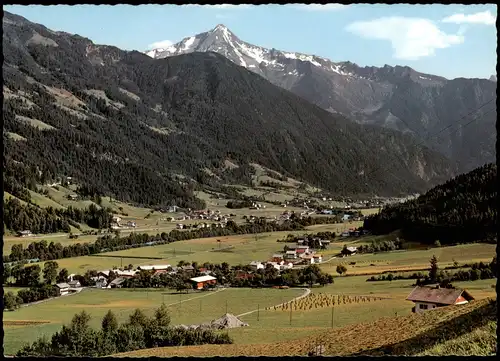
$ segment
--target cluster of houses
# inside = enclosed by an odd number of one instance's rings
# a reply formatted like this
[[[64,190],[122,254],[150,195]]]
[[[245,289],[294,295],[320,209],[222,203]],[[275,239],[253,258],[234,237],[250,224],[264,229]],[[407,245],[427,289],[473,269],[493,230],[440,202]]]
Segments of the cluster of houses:
[[[315,264],[323,263],[323,258],[322,254],[316,252],[316,250],[310,245],[314,244],[318,247],[323,248],[327,247],[330,243],[330,241],[321,239],[316,237],[312,238],[305,237],[301,239],[297,240],[296,244],[286,246],[286,251],[279,253],[273,254],[270,260],[262,262],[258,261],[252,261],[249,265],[254,272],[260,269],[264,269],[269,265],[280,271],[287,269],[291,269],[295,266]]]
[[[112,217],[111,228],[114,229],[131,228],[135,228],[137,227],[136,222],[132,221],[128,221],[124,224],[120,223],[122,222],[122,219],[118,216],[114,216]]]
[[[208,210],[196,211],[189,211],[184,215],[177,217],[169,217],[164,220],[173,222],[177,221],[181,222],[187,220],[202,220],[209,221],[217,223],[211,223],[203,222],[198,224],[186,225],[179,222],[176,226],[177,229],[200,228],[204,228],[215,227],[224,228],[229,220],[236,215],[232,214],[222,214],[219,210],[215,210],[206,209]]]
[[[262,205],[262,204],[254,202],[252,202],[252,205],[248,208],[251,209],[256,210],[265,209],[266,207],[266,205]]]
[[[161,274],[176,274],[181,273],[194,276],[195,272],[195,268],[191,265],[186,265],[177,267],[166,264],[167,265],[148,265],[138,266],[136,270],[107,270],[99,271],[96,276],[91,279],[95,282],[95,287],[100,288],[120,288],[125,280],[137,277],[141,270],[152,271],[154,276],[157,276]],[[204,268],[199,268],[198,271],[203,276],[190,278],[191,281],[196,289],[204,288],[205,284],[215,284],[216,279],[211,275],[210,271]],[[110,281],[110,275],[111,271],[115,274],[115,278]]]
[[[362,235],[366,235],[370,233],[368,230],[359,230],[354,228],[350,228],[350,229],[343,231],[341,234],[342,237],[359,237]]]

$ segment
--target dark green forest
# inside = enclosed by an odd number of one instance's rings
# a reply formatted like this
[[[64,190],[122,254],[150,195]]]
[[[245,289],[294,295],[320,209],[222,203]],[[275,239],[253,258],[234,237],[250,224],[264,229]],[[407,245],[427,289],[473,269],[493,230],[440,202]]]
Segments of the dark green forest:
[[[197,53],[156,60],[136,51],[128,52],[109,46],[99,46],[80,36],[54,32],[12,14],[5,13],[3,44],[4,62],[3,68],[4,90],[17,95],[4,98],[4,131],[21,135],[27,140],[14,140],[5,135],[5,177],[11,177],[10,188],[28,188],[66,176],[72,176],[78,184],[123,201],[141,205],[203,208],[205,204],[194,196],[193,191],[203,187],[226,183],[250,184],[253,169],[248,163],[253,162],[339,194],[375,193],[392,195],[424,190],[453,174],[453,168],[445,158],[417,144],[411,137],[378,127],[362,126],[320,108],[213,53]],[[69,92],[77,98],[71,109],[62,107],[60,98],[53,94],[54,88]],[[40,120],[55,129],[40,130],[26,124],[19,116]],[[51,47],[29,41],[35,33],[58,44]],[[238,168],[224,169],[226,158],[238,164]],[[88,93],[92,88],[103,91],[108,99]],[[205,168],[212,170],[217,177],[207,175]],[[425,176],[417,175],[422,163]],[[389,167],[393,176],[388,176],[384,170]],[[177,175],[186,175],[180,183]]]
[[[416,199],[402,204],[393,205],[386,207],[378,214],[365,218],[364,229],[370,230],[375,234],[387,234],[396,230],[401,230],[404,239],[428,243],[439,241],[442,245],[478,241],[489,241],[496,242],[497,223],[497,164],[487,164],[468,173],[460,175],[430,190]]]
[[[112,218],[112,214],[110,209],[100,208],[92,204],[86,209],[81,209],[70,207],[66,209],[55,209],[51,207],[43,208],[34,205],[28,204],[23,205],[19,200],[11,198],[4,201],[3,218],[4,225],[8,230],[17,231],[29,230],[35,234],[41,234],[61,232],[70,232],[70,225],[79,228],[79,223],[85,224],[92,228],[101,229],[106,229],[110,227]]]

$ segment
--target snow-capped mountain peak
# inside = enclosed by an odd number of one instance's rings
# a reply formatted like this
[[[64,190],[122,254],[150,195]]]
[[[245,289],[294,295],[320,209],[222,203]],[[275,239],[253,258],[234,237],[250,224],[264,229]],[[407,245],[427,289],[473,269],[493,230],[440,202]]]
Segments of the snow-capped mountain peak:
[[[148,56],[155,58],[161,58],[194,52],[205,52],[210,51],[219,53],[235,63],[257,73],[262,75],[272,72],[282,72],[286,75],[301,76],[307,69],[308,64],[320,68],[324,71],[342,76],[353,76],[353,72],[345,71],[342,63],[334,63],[327,59],[316,56],[293,52],[286,52],[274,49],[268,49],[245,42],[241,40],[223,24],[219,24],[210,31],[186,38],[175,44],[165,49],[155,49],[145,52]]]

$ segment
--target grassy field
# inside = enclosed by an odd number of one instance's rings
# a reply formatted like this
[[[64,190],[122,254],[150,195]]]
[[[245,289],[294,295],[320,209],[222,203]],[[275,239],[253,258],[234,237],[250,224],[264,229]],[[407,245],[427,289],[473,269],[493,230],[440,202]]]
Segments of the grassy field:
[[[275,342],[257,342],[249,344],[236,343],[231,345],[210,345],[179,347],[169,347],[135,351],[122,354],[117,356],[135,357],[156,356],[164,357],[179,356],[238,356],[242,355],[263,356],[305,356],[315,345],[322,345],[325,350],[324,355],[380,355],[386,353],[392,355],[438,354],[433,348],[437,345],[460,340],[464,332],[475,329],[482,330],[483,323],[492,329],[492,319],[496,318],[496,303],[489,300],[480,300],[461,306],[446,307],[420,314],[410,314],[387,317],[381,317],[376,320],[343,326],[339,324],[333,328],[311,329],[309,334],[305,335],[296,328],[288,328],[288,335],[295,334],[296,338]],[[495,347],[490,333],[487,345],[483,346],[479,352],[466,354],[490,354]]]
[[[11,292],[15,294],[17,294],[20,290],[27,289],[29,288],[25,287],[8,287],[4,286],[3,289],[4,289],[4,293]]]
[[[255,260],[267,260],[273,254],[283,250],[285,244],[276,242],[279,239],[284,238],[290,233],[300,235],[307,233],[317,232],[316,226],[310,226],[306,231],[286,232],[277,232],[219,237],[203,238],[177,242],[165,245],[144,247],[120,251],[103,253],[98,256],[87,256],[62,259],[57,261],[61,268],[65,268],[74,273],[92,269],[105,269],[122,264],[121,256],[123,259],[123,265],[133,264],[134,266],[168,262],[174,266],[181,260],[203,263],[208,261],[215,263],[227,262],[233,265],[243,263],[248,263]],[[12,244],[21,243],[26,246],[35,239],[45,239],[49,241],[60,242],[64,245],[75,243],[93,242],[98,236],[81,236],[77,239],[69,239],[67,235],[57,234],[50,237],[31,238],[5,237],[4,242],[4,252],[9,252]],[[339,252],[344,243],[332,243],[324,253],[325,257]],[[322,226],[322,231],[335,231],[342,227],[342,224],[331,224]],[[153,234],[162,233],[161,228],[143,232]],[[146,259],[150,257],[159,258],[162,260]],[[122,236],[129,233],[121,232]],[[129,257],[144,257],[143,259]],[[216,240],[221,239],[220,245]],[[217,251],[220,247],[221,251]]]
[[[169,306],[173,324],[190,324],[207,322],[220,317],[227,312],[238,315],[245,312],[252,311],[258,307],[265,308],[293,298],[304,292],[298,289],[281,290],[269,289],[229,289],[211,292],[194,292],[187,294],[180,294],[167,290],[131,290],[121,289],[105,290],[89,289],[75,295],[67,296],[10,312],[4,312],[4,347],[6,355],[14,353],[26,342],[30,342],[43,335],[49,336],[58,330],[64,324],[69,322],[75,313],[85,310],[91,314],[92,318],[91,323],[92,327],[99,327],[102,318],[108,310],[112,310],[116,315],[119,321],[125,321],[135,308],[139,308],[150,316],[160,304],[164,303]]]
[[[438,259],[439,265],[442,269],[447,266],[451,266],[455,260],[460,263],[470,263],[482,261],[490,262],[496,252],[496,246],[492,244],[485,244],[477,243],[475,244],[470,244],[447,247],[443,247],[421,250],[405,250],[372,254],[359,254],[345,258],[337,258],[326,264],[321,265],[324,271],[331,273],[335,273],[338,264],[344,264],[347,268],[347,273],[350,274],[380,273],[389,270],[397,270],[401,271],[406,270],[422,269],[428,267],[430,258],[435,254]],[[356,265],[350,265],[351,262],[356,262]]]
[[[228,289],[214,293],[194,293],[180,295],[169,290],[85,290],[81,294],[65,297],[4,314],[5,343],[7,352],[13,352],[22,345],[22,340],[33,340],[39,334],[52,334],[64,323],[69,321],[74,313],[84,309],[91,313],[93,317],[92,324],[96,327],[107,310],[112,309],[122,321],[133,309],[140,308],[149,314],[162,302],[169,305],[173,324],[189,324],[208,321],[219,317],[227,311],[236,315],[258,310],[260,311],[241,316],[242,320],[249,323],[250,327],[228,330],[236,344],[242,347],[249,344],[267,344],[301,338],[313,338],[332,328],[332,307],[315,302],[314,299],[343,295],[348,296],[352,299],[356,296],[366,296],[372,298],[370,302],[360,302],[342,303],[335,305],[333,313],[333,328],[339,328],[364,323],[377,322],[381,319],[410,315],[413,304],[405,299],[412,290],[412,280],[366,282],[366,276],[355,276],[351,277],[335,277],[335,283],[324,287],[313,287],[312,294],[295,304],[313,305],[310,309],[306,307],[281,308],[272,307],[300,295],[304,292],[299,289],[279,290],[269,289]],[[496,296],[495,289],[491,287],[497,280],[481,280],[472,282],[458,282],[455,286],[465,288],[478,300]],[[37,321],[29,327],[24,324]],[[380,297],[388,298],[374,300]]]

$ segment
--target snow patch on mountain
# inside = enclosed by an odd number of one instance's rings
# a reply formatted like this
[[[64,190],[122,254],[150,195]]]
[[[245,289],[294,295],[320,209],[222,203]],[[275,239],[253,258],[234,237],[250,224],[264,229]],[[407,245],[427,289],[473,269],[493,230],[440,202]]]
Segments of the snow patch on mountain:
[[[184,43],[184,47],[183,49],[184,51],[189,50],[189,49],[193,44],[196,38],[195,37],[191,37]]]

